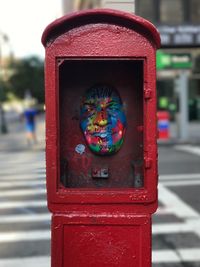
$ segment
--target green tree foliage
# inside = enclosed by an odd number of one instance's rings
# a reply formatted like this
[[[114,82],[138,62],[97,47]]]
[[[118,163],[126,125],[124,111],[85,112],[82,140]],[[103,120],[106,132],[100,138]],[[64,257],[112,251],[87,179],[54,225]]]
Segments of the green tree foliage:
[[[10,73],[8,80],[9,88],[10,91],[20,98],[24,98],[26,92],[29,91],[33,97],[37,99],[39,103],[44,103],[44,61],[39,58],[35,56],[31,56],[33,57],[30,57],[18,60],[12,60],[9,65],[9,69]]]

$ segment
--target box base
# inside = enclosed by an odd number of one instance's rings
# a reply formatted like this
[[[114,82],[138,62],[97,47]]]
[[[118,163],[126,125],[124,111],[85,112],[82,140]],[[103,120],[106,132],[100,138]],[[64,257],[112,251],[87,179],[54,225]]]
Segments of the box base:
[[[151,217],[148,215],[122,214],[113,214],[92,214],[60,215],[54,214],[52,220],[52,263],[51,267],[126,267],[130,266],[135,267],[151,267]]]

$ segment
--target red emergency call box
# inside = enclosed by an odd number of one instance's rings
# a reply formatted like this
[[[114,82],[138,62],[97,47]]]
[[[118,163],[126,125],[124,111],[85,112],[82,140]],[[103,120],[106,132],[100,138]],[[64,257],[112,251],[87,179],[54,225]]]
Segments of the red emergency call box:
[[[52,224],[52,267],[104,267],[151,266],[151,214],[157,210],[157,148],[156,87],[156,50],[160,45],[160,37],[154,26],[149,22],[137,16],[118,11],[102,9],[95,9],[76,13],[65,16],[51,23],[45,30],[42,37],[42,42],[46,49],[45,72],[46,110],[46,163],[48,206],[53,215]]]

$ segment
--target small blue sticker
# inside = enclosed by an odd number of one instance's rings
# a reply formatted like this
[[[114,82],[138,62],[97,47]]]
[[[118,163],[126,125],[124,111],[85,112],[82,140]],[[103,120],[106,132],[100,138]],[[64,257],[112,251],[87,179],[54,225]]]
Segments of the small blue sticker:
[[[77,153],[82,155],[85,151],[85,145],[81,144],[78,144],[75,149],[75,150]]]

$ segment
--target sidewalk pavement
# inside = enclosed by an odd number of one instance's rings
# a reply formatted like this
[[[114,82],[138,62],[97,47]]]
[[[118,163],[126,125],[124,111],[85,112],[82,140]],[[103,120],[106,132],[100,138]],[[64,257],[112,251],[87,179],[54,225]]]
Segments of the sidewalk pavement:
[[[45,148],[45,114],[41,114],[37,116],[36,121],[36,130],[37,144],[31,145],[33,146],[28,146],[26,138],[25,125],[24,121],[20,120],[20,117],[16,115],[16,116],[11,119],[7,118],[7,123],[8,133],[6,134],[1,134],[0,132],[0,151],[3,152],[9,152],[26,151],[30,151],[44,150]]]

